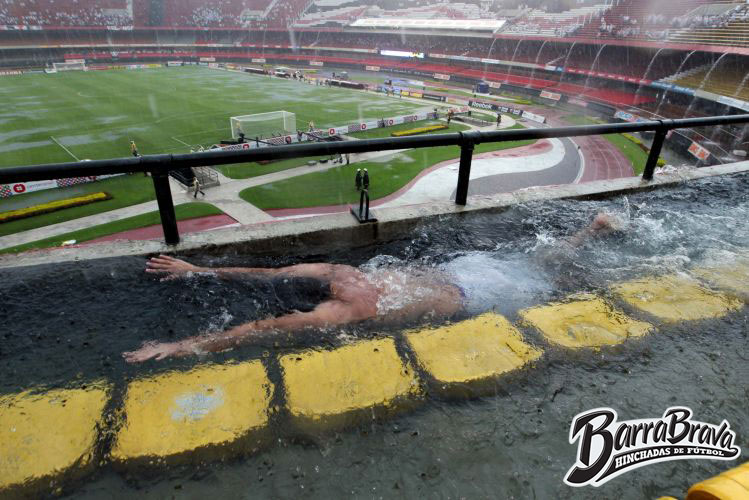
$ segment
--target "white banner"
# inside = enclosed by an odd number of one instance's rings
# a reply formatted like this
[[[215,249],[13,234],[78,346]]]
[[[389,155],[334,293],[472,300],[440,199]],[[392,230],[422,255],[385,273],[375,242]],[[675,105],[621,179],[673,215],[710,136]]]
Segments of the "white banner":
[[[558,101],[562,98],[561,94],[547,91],[543,90],[545,91],[541,91],[540,96],[540,97],[552,100]]]
[[[465,99],[461,99],[453,97],[447,97],[446,100],[447,103],[460,105],[463,106],[467,106],[469,101]]]
[[[266,63],[266,59],[264,58],[252,58],[251,61],[253,63]]]
[[[587,107],[588,103],[585,101],[575,98],[568,98],[568,103],[583,107]]]
[[[447,81],[450,80],[450,75],[446,74],[435,73],[433,76],[435,79]]]
[[[488,82],[489,87],[492,88],[498,89],[501,88],[501,83],[497,82],[489,81],[491,82]]]
[[[522,114],[523,117],[542,124],[546,122],[546,118],[543,116],[532,113],[527,111],[523,111]]]
[[[309,64],[311,66],[316,66],[320,67],[324,66],[324,63],[321,61],[310,61]]]
[[[374,66],[368,65],[364,68],[369,71],[373,71],[377,72],[380,71],[380,66]]]
[[[202,62],[214,62],[216,61],[215,57],[200,57],[199,61],[200,60]]]
[[[183,62],[181,61],[168,61],[167,64],[168,67],[181,67],[183,64]]]
[[[332,136],[340,134],[345,134],[372,129],[384,127],[388,127],[401,124],[425,120],[429,118],[429,116],[426,112],[413,115],[406,115],[394,117],[384,118],[381,120],[357,123],[344,126],[329,127],[328,132],[328,136]]]
[[[688,150],[693,156],[700,160],[706,160],[710,156],[710,152],[705,148],[693,141]]]
[[[23,182],[3,185],[0,185],[0,198],[6,198],[17,195],[51,189],[68,187],[73,185],[84,184],[125,174],[116,174],[110,175],[70,178],[51,180]]]

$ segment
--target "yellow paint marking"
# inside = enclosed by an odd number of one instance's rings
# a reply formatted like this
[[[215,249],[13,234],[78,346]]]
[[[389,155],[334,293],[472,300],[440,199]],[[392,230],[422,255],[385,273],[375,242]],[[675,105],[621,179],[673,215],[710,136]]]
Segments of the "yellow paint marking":
[[[545,337],[552,342],[571,348],[592,347],[619,344],[631,337],[639,337],[649,332],[654,327],[648,323],[634,320],[620,312],[615,310],[603,300],[591,295],[582,295],[580,300],[576,300],[566,303],[554,303],[525,310],[520,312],[522,318],[542,332]]]
[[[739,309],[742,305],[740,301],[720,293],[711,291],[701,286],[694,280],[684,277],[671,275],[660,277],[651,277],[624,283],[613,286],[612,290],[628,303],[633,306],[668,322],[674,322],[684,320],[697,320],[723,316],[731,311]]]
[[[740,298],[746,302],[749,302],[749,257],[738,257],[735,262],[730,265],[711,267],[702,267],[691,270],[692,274],[708,283],[712,287],[723,290]]]
[[[108,389],[100,384],[84,389],[62,389],[39,393],[29,391],[0,397],[0,492],[9,488],[17,488],[66,471],[72,467],[82,468],[90,464],[103,411],[108,399]]]
[[[128,387],[124,405],[126,421],[119,433],[111,456],[118,461],[142,457],[168,457],[208,446],[227,445],[266,425],[268,421],[268,406],[273,388],[259,360],[238,364],[214,365],[198,368],[185,372],[172,372],[132,382]]]
[[[293,416],[313,420],[378,406],[390,407],[397,399],[420,394],[420,386],[411,366],[403,363],[398,355],[393,339],[377,339],[347,345],[331,351],[321,351],[311,350],[284,356],[279,360],[284,373],[288,409]]]
[[[542,352],[524,342],[519,331],[510,324],[502,315],[487,313],[477,317],[451,325],[438,328],[407,332],[406,337],[417,356],[419,363],[440,382],[448,384],[453,383],[461,384],[489,379],[519,368],[525,364],[540,357]]]
[[[724,472],[714,477],[696,484],[689,489],[687,496],[687,500],[749,500],[749,462]]]

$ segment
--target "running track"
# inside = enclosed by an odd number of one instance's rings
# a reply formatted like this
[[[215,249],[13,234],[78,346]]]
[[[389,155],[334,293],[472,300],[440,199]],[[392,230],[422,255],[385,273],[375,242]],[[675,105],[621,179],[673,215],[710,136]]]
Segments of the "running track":
[[[585,161],[585,171],[579,182],[586,182],[598,180],[604,180],[634,176],[634,172],[628,159],[610,142],[603,136],[585,136],[572,138],[579,145]],[[569,124],[561,120],[561,116],[570,114],[569,111],[546,108],[528,108],[531,112],[542,115],[547,117],[547,122],[551,127],[562,126],[569,126]]]

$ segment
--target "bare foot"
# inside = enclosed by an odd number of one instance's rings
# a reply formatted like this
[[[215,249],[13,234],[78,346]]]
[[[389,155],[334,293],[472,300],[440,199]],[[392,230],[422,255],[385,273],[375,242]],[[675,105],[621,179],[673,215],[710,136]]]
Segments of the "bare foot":
[[[172,279],[183,276],[190,272],[202,272],[204,269],[179,259],[165,255],[158,255],[160,256],[151,258],[146,264],[146,273],[166,274],[167,276],[163,279]]]

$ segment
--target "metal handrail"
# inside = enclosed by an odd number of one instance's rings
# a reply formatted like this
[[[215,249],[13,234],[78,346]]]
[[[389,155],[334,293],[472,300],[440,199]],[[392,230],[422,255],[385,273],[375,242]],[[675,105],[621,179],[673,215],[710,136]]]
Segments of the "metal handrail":
[[[613,133],[626,133],[654,131],[655,135],[643,174],[643,180],[652,180],[655,167],[668,132],[674,129],[749,123],[749,114],[671,120],[667,119],[632,123],[623,123],[547,128],[533,128],[491,131],[474,131],[395,138],[372,139],[338,142],[322,142],[233,151],[213,151],[184,154],[163,154],[113,159],[0,168],[0,184],[29,181],[123,173],[151,172],[167,244],[175,244],[179,242],[175,213],[168,182],[168,172],[178,168],[221,165],[303,157],[447,146],[457,146],[461,148],[459,172],[455,204],[466,205],[472,156],[475,145],[483,143],[597,135]]]

